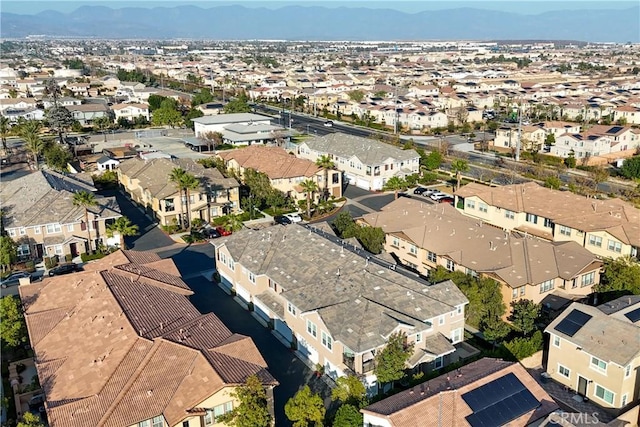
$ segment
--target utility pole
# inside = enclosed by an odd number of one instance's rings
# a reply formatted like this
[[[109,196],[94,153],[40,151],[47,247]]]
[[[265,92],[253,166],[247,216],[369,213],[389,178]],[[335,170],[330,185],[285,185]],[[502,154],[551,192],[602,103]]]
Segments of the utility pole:
[[[516,147],[515,160],[517,162],[519,162],[520,158],[521,142],[522,132],[522,114],[521,101],[518,106],[518,135],[516,143]]]

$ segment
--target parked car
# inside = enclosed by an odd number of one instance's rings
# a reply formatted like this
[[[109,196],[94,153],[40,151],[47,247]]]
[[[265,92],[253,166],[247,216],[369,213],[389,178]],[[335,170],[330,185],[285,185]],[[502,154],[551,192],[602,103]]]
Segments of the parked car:
[[[326,121],[324,124],[325,127],[331,127],[333,126],[333,122],[331,121]]]
[[[292,223],[297,223],[302,221],[302,219],[298,213],[286,213],[288,214],[284,214],[284,216],[291,220]]]
[[[39,409],[43,404],[45,399],[45,398],[44,394],[37,394],[33,396],[29,400],[28,404],[30,409],[35,410]]]
[[[427,189],[423,187],[417,187],[414,191],[413,193],[417,195],[422,195]]]
[[[72,273],[80,270],[80,266],[74,263],[67,263],[56,266],[48,271],[48,276],[52,276],[61,275]]]
[[[221,235],[219,236],[228,236],[232,234],[232,231],[228,230],[221,226],[219,226],[214,229]]]
[[[207,228],[202,231],[203,236],[209,239],[219,238],[222,235],[214,228]]]
[[[454,204],[454,198],[449,196],[442,198],[438,200],[438,203],[448,203],[452,205]]]
[[[278,215],[274,217],[274,222],[277,224],[285,225],[292,224],[292,220],[288,217],[283,215]]]
[[[23,271],[17,271],[19,272],[14,272],[10,274],[6,277],[0,281],[0,288],[6,288],[10,286],[14,286],[19,284],[20,278],[31,278],[31,274],[27,272]]]
[[[430,198],[435,201],[438,201],[445,198],[452,198],[452,196],[444,193],[435,193],[431,195]]]

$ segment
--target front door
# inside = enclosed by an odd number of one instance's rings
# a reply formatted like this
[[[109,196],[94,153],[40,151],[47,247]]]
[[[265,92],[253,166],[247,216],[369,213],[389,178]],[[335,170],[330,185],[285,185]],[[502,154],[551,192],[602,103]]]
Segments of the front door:
[[[42,259],[44,254],[44,249],[43,244],[36,244],[35,248],[36,250],[36,255],[38,259]]]
[[[582,396],[586,396],[587,390],[587,379],[583,377],[579,376],[578,377],[578,382],[577,393]]]
[[[74,258],[78,256],[77,245],[78,244],[74,242],[69,244],[70,248],[70,252],[72,256]]]

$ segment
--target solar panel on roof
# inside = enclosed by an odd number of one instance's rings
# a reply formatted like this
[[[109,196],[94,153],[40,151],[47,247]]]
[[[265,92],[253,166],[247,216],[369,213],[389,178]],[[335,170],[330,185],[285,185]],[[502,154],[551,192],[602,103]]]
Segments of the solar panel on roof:
[[[640,320],[640,308],[637,308],[629,312],[625,313],[625,317],[626,317],[633,323],[634,323]]]
[[[625,128],[620,126],[619,126],[615,126],[611,128],[605,133],[612,134],[613,134],[617,133],[623,129]]]
[[[540,403],[512,372],[460,396],[474,412],[465,418],[472,427],[495,427],[503,425],[538,407]]]
[[[574,308],[563,320],[556,325],[555,330],[564,334],[571,337],[581,329],[592,316]]]

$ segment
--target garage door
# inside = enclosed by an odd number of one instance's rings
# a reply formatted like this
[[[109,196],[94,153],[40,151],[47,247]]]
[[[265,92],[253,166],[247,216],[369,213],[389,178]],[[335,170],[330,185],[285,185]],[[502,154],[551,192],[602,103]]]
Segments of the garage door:
[[[236,286],[236,294],[247,303],[251,301],[251,297],[249,291],[240,286]]]
[[[298,345],[298,350],[303,356],[309,360],[314,364],[319,362],[319,356],[317,350],[310,345],[305,339],[297,335]]]
[[[254,300],[254,312],[260,316],[265,322],[269,322],[270,319],[269,312],[268,308],[263,305],[260,301],[256,300]]]
[[[347,183],[350,184],[355,184],[356,182],[356,177],[352,175],[348,174],[345,174],[345,178]]]
[[[335,365],[328,361],[326,361],[325,364],[325,373],[330,377],[335,380],[339,377],[344,375],[343,371],[341,370]]]
[[[293,339],[293,335],[291,330],[286,323],[280,319],[276,318],[274,320],[274,329],[281,335],[290,343],[291,343]]]
[[[357,183],[357,187],[367,190],[369,190],[370,184],[368,180],[367,179],[359,178],[358,177]]]

